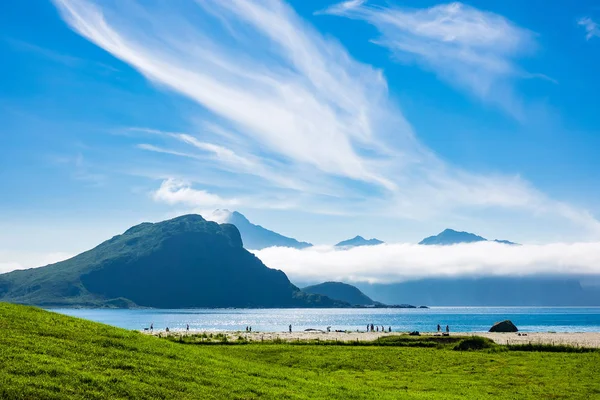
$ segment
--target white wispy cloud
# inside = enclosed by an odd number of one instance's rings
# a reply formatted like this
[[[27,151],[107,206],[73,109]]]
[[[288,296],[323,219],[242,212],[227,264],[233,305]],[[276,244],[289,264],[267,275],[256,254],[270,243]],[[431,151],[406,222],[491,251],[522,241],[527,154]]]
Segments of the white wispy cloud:
[[[208,219],[218,222],[223,220],[218,212],[214,211],[220,207],[231,208],[237,207],[285,210],[298,208],[297,200],[284,198],[271,198],[267,203],[264,196],[253,194],[242,195],[233,197],[226,197],[218,195],[202,189],[196,189],[190,182],[176,178],[168,178],[163,181],[158,189],[151,192],[151,196],[155,201],[178,207],[179,208],[167,214],[166,218],[172,218],[178,215],[192,213],[199,214]]]
[[[519,56],[526,55],[534,50],[536,46],[534,33],[518,26],[501,15],[485,11],[457,2],[419,9],[371,5],[366,1],[346,1],[330,7],[320,13],[363,20],[375,26],[382,36],[373,42],[390,49],[399,61],[406,62],[416,62],[425,68],[434,72],[443,80],[483,100],[495,103],[517,117],[522,118],[521,100],[514,92],[512,81],[516,78],[545,77],[540,74],[530,74],[520,68],[516,61]]]
[[[446,246],[427,246],[412,244],[387,244],[341,249],[325,246],[304,249],[300,250],[291,248],[273,247],[254,252],[267,266],[283,270],[294,281],[333,281],[377,282],[388,283],[433,277],[488,276],[522,276],[542,274],[549,275],[600,275],[600,243],[584,243],[511,246],[492,242],[475,243]]]
[[[580,25],[585,28],[586,32],[586,39],[589,40],[593,38],[594,37],[600,37],[600,25],[594,21],[589,17],[583,17],[577,21],[579,26]]]
[[[199,5],[211,11],[201,16],[218,15],[242,25],[246,36],[239,43],[228,41],[226,47],[206,37],[209,32],[196,29],[184,21],[180,25],[172,24],[183,16],[158,13],[120,16],[115,12],[103,14],[99,6],[86,1],[57,0],[56,4],[67,22],[82,35],[133,66],[150,79],[192,98],[220,117],[241,128],[264,146],[292,160],[307,163],[327,172],[390,186],[394,185],[373,171],[353,149],[352,140],[364,142],[372,135],[370,120],[363,117],[378,107],[373,101],[381,90],[385,90],[385,84],[379,71],[352,61],[340,47],[321,38],[294,15],[289,7],[277,1],[249,2],[239,0],[224,2],[201,1]],[[327,62],[330,56],[340,60],[333,64]],[[336,153],[330,154],[330,148],[336,148]],[[147,23],[151,29],[141,29]]]
[[[168,154],[199,160],[205,160],[210,159],[217,165],[221,167],[224,171],[243,174],[252,175],[273,183],[277,186],[291,189],[308,191],[310,186],[300,183],[298,179],[292,180],[287,177],[291,173],[285,173],[288,165],[277,162],[265,162],[258,157],[248,153],[243,149],[241,154],[224,146],[208,142],[202,141],[193,135],[187,133],[173,132],[167,132],[151,129],[134,128],[129,130],[164,136],[188,145],[195,151],[201,151],[198,153],[184,152],[145,143],[138,144],[137,147],[144,150]]]
[[[173,179],[168,179],[163,181],[159,189],[153,193],[153,198],[158,201],[164,202],[171,205],[184,204],[193,207],[208,207],[235,206],[240,204],[240,200],[233,198],[228,199],[203,190],[197,190],[192,188],[189,183]]]
[[[285,3],[277,0],[227,1],[199,0],[195,2],[145,4],[83,0],[54,0],[63,18],[73,30],[130,65],[159,86],[186,96],[204,109],[203,126],[196,132],[165,132],[138,128],[138,134],[148,134],[137,148],[178,157],[178,165],[190,161],[187,175],[197,175],[205,180],[209,170],[218,169],[223,176],[236,181],[242,195],[223,194],[219,190],[219,175],[215,173],[208,191],[191,178],[182,187],[180,173],[165,174],[157,201],[202,208],[222,200],[216,207],[226,207],[233,200],[263,208],[282,207],[322,213],[357,215],[379,214],[391,217],[427,220],[449,214],[469,215],[474,211],[497,209],[527,213],[534,224],[541,218],[555,218],[572,223],[600,236],[600,223],[586,211],[550,198],[518,176],[488,175],[469,172],[444,162],[419,142],[407,121],[389,96],[386,79],[380,70],[356,61],[337,41],[325,37],[303,20]],[[437,68],[442,61],[435,57],[446,56],[454,80],[483,96],[505,78],[521,74],[512,57],[533,47],[533,35],[502,17],[456,3],[424,10],[403,10],[373,7],[362,1],[352,1],[328,10],[380,24],[386,40],[401,31],[404,51]],[[463,72],[465,65],[472,75]]]

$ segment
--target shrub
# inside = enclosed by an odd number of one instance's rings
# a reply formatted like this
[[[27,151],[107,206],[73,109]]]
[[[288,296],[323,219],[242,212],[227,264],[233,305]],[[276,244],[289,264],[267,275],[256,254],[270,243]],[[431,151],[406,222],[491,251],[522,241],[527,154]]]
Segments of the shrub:
[[[474,336],[474,337],[469,338],[461,340],[454,348],[454,350],[463,351],[477,350],[488,349],[494,347],[495,343],[491,340],[486,338]]]

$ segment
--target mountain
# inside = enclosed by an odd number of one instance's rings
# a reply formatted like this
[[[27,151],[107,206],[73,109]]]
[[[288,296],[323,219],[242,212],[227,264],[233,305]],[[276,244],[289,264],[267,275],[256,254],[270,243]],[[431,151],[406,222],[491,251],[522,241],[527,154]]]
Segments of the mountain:
[[[551,277],[536,277],[527,277],[431,278],[398,283],[382,284],[354,283],[360,290],[367,295],[387,304],[411,303],[432,306],[600,306],[600,286],[583,287],[577,278]]]
[[[44,306],[94,306],[125,307],[138,306],[164,308],[220,307],[331,307],[349,305],[323,296],[304,293],[291,283],[282,271],[268,268],[255,256],[243,248],[239,231],[232,225],[206,221],[200,215],[187,215],[157,223],[142,223],[92,249],[67,260],[40,268],[15,271],[0,275],[0,300]]]
[[[357,236],[353,238],[343,241],[340,242],[335,245],[337,247],[346,247],[367,246],[371,246],[376,245],[383,244],[384,242],[374,238],[367,240],[365,239],[361,236]]]
[[[477,242],[488,241],[488,240],[480,236],[468,232],[456,231],[452,229],[446,229],[437,235],[428,237],[419,242],[420,245],[450,245],[464,243],[472,243]],[[516,245],[518,244],[505,240],[501,240],[495,239],[494,242],[511,245]]]
[[[297,248],[300,249],[313,246],[311,243],[297,241],[296,239],[287,237],[267,229],[259,225],[252,224],[246,217],[237,211],[232,212],[226,211],[222,211],[227,215],[225,221],[236,226],[241,235],[245,248],[254,250],[258,250],[273,246]]]
[[[367,296],[354,286],[340,282],[327,282],[302,288],[303,292],[326,296],[332,299],[343,301],[352,305],[369,306],[379,304]]]
[[[493,241],[498,243],[510,245],[520,245],[517,243],[506,240],[502,240],[494,239]]]
[[[480,236],[471,233],[465,232],[460,232],[450,229],[445,229],[444,231],[435,236],[431,236],[426,238],[422,240],[419,244],[424,245],[448,245],[462,243],[471,243],[475,242],[486,241],[486,239]]]

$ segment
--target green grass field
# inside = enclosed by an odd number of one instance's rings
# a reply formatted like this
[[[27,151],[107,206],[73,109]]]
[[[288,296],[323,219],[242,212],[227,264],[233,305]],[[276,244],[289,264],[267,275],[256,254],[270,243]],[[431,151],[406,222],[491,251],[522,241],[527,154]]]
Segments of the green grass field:
[[[600,398],[600,353],[510,351],[497,346],[490,349],[471,351],[452,350],[456,343],[438,344],[434,347],[417,347],[396,344],[360,346],[269,344],[188,344],[162,339],[65,316],[34,308],[0,303],[0,399],[59,399],[66,398],[105,399],[132,398],[197,399],[201,398],[346,399],[434,399],[493,398],[516,399]]]

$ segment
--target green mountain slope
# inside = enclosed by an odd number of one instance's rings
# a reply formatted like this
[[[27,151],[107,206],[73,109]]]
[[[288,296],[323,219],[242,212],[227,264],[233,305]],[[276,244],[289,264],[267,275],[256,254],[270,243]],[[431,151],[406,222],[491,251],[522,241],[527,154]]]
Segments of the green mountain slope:
[[[189,215],[158,223],[145,223],[138,225],[90,250],[68,260],[40,268],[18,271],[0,275],[0,299],[11,302],[49,306],[99,306],[128,307],[133,305],[162,308],[220,307],[283,307],[340,306],[345,305],[320,296],[303,293],[291,283],[282,271],[267,268],[258,258],[243,248],[239,232],[234,225],[210,222],[197,215]]]
[[[379,304],[360,291],[359,289],[354,286],[340,282],[325,282],[320,284],[309,286],[302,289],[304,292],[326,296],[332,299],[343,301],[353,305],[369,306]]]

